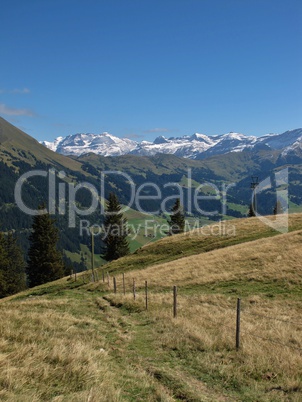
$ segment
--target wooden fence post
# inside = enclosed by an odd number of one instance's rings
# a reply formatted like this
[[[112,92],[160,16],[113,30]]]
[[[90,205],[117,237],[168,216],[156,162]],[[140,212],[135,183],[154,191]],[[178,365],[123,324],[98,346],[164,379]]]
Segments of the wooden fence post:
[[[133,295],[135,301],[136,299],[136,292],[135,283],[135,279],[133,279]]]
[[[114,292],[116,294],[117,289],[116,284],[116,279],[117,278],[113,277]]]
[[[123,293],[125,296],[125,276],[123,272]]]
[[[175,319],[177,316],[177,286],[174,286],[173,289],[173,315]]]
[[[145,305],[147,311],[148,309],[148,284],[146,280],[145,282]]]
[[[237,301],[236,321],[236,350],[239,350],[240,346],[240,298],[238,298]]]
[[[110,287],[110,278],[108,270],[107,272],[107,277],[108,287]]]
[[[94,282],[96,281],[95,277],[94,264],[94,234],[92,228],[91,229],[91,263],[92,277],[92,281]]]

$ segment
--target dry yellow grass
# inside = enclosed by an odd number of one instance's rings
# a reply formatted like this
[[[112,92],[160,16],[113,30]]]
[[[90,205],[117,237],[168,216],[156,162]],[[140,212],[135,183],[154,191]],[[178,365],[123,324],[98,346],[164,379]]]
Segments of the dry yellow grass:
[[[174,376],[180,373],[190,376],[191,380],[199,376],[208,382],[207,373],[211,377],[216,391],[220,389],[223,396],[225,387],[237,389],[240,396],[238,400],[285,401],[301,402],[302,394],[302,338],[301,301],[286,303],[282,300],[268,300],[259,296],[252,296],[244,299],[241,315],[241,350],[236,351],[235,344],[236,301],[234,297],[226,297],[222,295],[178,295],[178,315],[175,320],[172,316],[172,294],[154,292],[150,295],[148,312],[144,312],[144,298],[139,294],[135,302],[130,294],[124,296],[110,294],[109,299],[113,305],[121,305],[130,311],[141,310],[140,315],[147,316],[152,323],[149,327],[153,341],[152,348],[158,352],[162,350],[166,351],[175,365]],[[177,367],[182,361],[184,366]],[[205,399],[200,395],[200,401]],[[234,401],[239,397],[234,395]],[[164,363],[161,369],[166,367]]]
[[[111,364],[107,354],[101,351],[106,348],[106,343],[97,330],[97,321],[89,316],[77,317],[69,311],[68,300],[52,301],[38,297],[34,300],[30,299],[16,303],[6,303],[1,305],[0,344],[0,389],[0,400],[5,401],[44,401],[48,400],[59,401],[100,401],[119,401],[119,389],[111,373]]]
[[[302,285],[302,268],[301,264],[302,258],[302,230],[270,238],[255,240],[255,241],[216,250],[206,253],[183,258],[167,263],[151,266],[143,270],[138,270],[127,272],[126,276],[126,284],[129,290],[132,284],[132,279],[135,278],[138,287],[144,286],[144,281],[148,280],[150,285],[157,287],[170,287],[174,285],[195,285],[235,280],[276,281],[285,281],[288,285],[293,284]],[[117,279],[119,286],[121,286],[122,276],[117,274]]]
[[[146,314],[154,320],[153,336],[159,348],[163,348],[177,353],[183,359],[195,361],[194,366],[213,373],[226,384],[235,384],[234,387],[250,389],[242,400],[253,400],[261,395],[261,401],[302,401],[302,322],[301,318],[302,304],[301,294],[302,288],[302,230],[270,238],[261,239],[248,243],[236,245],[202,254],[183,258],[172,262],[152,266],[142,270],[131,271],[126,273],[127,296],[110,294],[109,299],[115,305],[122,305],[130,311],[144,311],[144,282],[148,279],[149,289],[149,310]],[[239,352],[235,351],[236,298],[243,293],[241,320],[241,348]],[[172,285],[178,285],[178,319],[172,319]],[[133,277],[135,278],[137,293],[135,302],[131,293]],[[225,286],[230,282],[235,289],[230,288],[224,295],[219,286]],[[121,292],[122,276],[117,275],[118,292]]]
[[[236,219],[215,224],[199,230],[195,230],[174,236],[164,238],[159,241],[144,246],[133,254],[114,261],[104,266],[105,271],[114,272],[123,270],[126,271],[137,269],[141,269],[151,265],[159,264],[183,257],[202,253],[236,244],[257,240],[259,238],[264,238],[278,235],[279,233],[257,218]],[[288,231],[302,230],[302,214],[297,214],[288,215]],[[273,222],[276,216],[269,216],[265,218]]]
[[[112,276],[109,290],[106,283],[82,284],[81,274],[75,284],[66,278],[3,300],[0,304],[0,401],[11,401],[137,401],[255,401],[268,402],[285,401],[300,402],[302,398],[302,304],[301,295],[302,285],[301,252],[302,230],[297,230],[287,234],[264,238],[223,248],[223,239],[201,237],[196,234],[177,236],[162,241],[172,242],[178,251],[192,235],[203,246],[219,242],[219,249],[160,264],[153,264],[143,270],[126,271],[126,295],[122,295],[122,276],[117,274],[118,294],[112,294]],[[256,233],[261,234],[261,224],[256,220],[251,219],[235,223],[241,238]],[[236,297],[242,297],[241,328],[241,349],[235,350]],[[178,285],[178,318],[172,318],[172,285]],[[146,279],[149,285],[149,311],[144,310],[144,286]],[[136,281],[137,299],[131,294],[133,277]],[[292,223],[292,228],[301,225],[301,214]]]
[[[4,300],[0,306],[1,321],[0,326],[0,400],[12,402],[34,401],[71,402],[101,402],[131,400],[133,393],[147,396],[137,400],[170,402],[174,400],[171,393],[137,364],[125,355],[122,363],[120,354],[124,355],[121,345],[125,347],[131,340],[131,331],[124,329],[128,322],[113,311],[99,309],[93,297],[85,292],[80,298],[64,295],[49,299],[48,296],[30,296],[28,291],[27,297],[23,301]]]

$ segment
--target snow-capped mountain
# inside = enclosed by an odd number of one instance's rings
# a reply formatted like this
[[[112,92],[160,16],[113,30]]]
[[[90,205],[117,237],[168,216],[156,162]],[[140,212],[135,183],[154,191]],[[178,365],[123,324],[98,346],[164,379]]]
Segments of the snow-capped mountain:
[[[195,159],[204,159],[208,157],[221,154],[225,154],[231,152],[240,152],[244,150],[253,148],[256,143],[258,138],[253,136],[246,136],[242,134],[236,133],[230,133],[218,136],[211,137],[216,140],[214,145],[210,147],[204,152],[198,155]]]
[[[168,139],[162,136],[157,138],[152,142],[143,141],[137,145],[137,147],[131,151],[131,154],[140,155],[152,156],[158,153],[171,154],[181,157],[189,158],[194,159],[201,153],[205,152],[208,148],[212,147],[217,143],[214,139],[203,134],[194,133],[196,134],[189,136],[178,137],[176,138],[172,137]]]
[[[300,130],[300,137],[290,145],[286,146],[282,151],[279,157],[280,160],[285,161],[288,163],[301,163],[302,153],[302,130]]]
[[[105,156],[116,156],[126,154],[136,148],[137,144],[136,142],[126,138],[121,139],[106,132],[99,134],[80,134],[70,135],[66,137],[58,137],[52,142],[43,141],[42,144],[52,150],[65,155],[74,155],[79,156],[79,155],[91,152]]]
[[[56,152],[59,144],[63,141],[65,137],[58,137],[52,142],[45,141],[41,142],[41,143],[48,148],[55,152]]]
[[[281,134],[277,135],[272,134],[258,138],[261,139],[262,137],[262,143],[264,143],[272,149],[282,149],[286,148],[290,149],[297,141],[301,142],[302,133],[302,129],[297,129],[293,130],[287,131]]]
[[[169,154],[192,159],[203,159],[211,156],[233,152],[240,152],[244,150],[281,150],[284,156],[302,148],[302,129],[296,129],[280,134],[269,134],[261,137],[251,136],[233,132],[222,135],[210,136],[203,134],[196,133],[190,136],[174,137],[166,138],[162,136],[158,137],[152,142],[144,141],[138,142],[125,138],[118,138],[106,132],[101,134],[80,134],[70,135],[66,137],[58,137],[53,142],[43,141],[42,144],[54,151],[66,155],[72,155],[79,156],[83,154],[91,152],[105,156],[115,156],[129,154],[151,156],[158,153]]]

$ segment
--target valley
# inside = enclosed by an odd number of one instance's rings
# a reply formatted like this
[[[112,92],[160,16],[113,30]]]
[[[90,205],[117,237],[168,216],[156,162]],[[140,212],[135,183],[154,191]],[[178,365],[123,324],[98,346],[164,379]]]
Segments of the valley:
[[[103,206],[110,192],[115,192],[123,205],[129,206],[131,196],[140,195],[141,200],[131,205],[125,215],[136,236],[132,236],[130,248],[132,252],[144,245],[165,236],[165,230],[154,232],[154,227],[167,224],[173,200],[163,202],[171,197],[180,196],[186,212],[187,227],[191,229],[222,220],[242,217],[246,216],[251,200],[251,175],[257,175],[259,182],[268,177],[272,177],[271,187],[264,190],[258,197],[259,212],[263,215],[271,214],[276,202],[276,184],[273,178],[277,171],[288,168],[288,181],[289,213],[301,211],[302,198],[301,163],[289,164],[287,159],[283,160],[285,149],[298,138],[299,130],[293,130],[291,135],[269,136],[266,140],[272,144],[273,149],[265,149],[226,153],[201,160],[181,158],[171,154],[157,154],[153,156],[123,155],[112,157],[105,157],[91,152],[85,155],[68,157],[52,151],[1,118],[0,123],[0,158],[1,168],[4,173],[0,178],[0,220],[3,231],[15,230],[26,253],[28,246],[28,233],[31,223],[31,217],[21,211],[15,204],[14,187],[21,176],[37,170],[45,172],[45,178],[36,176],[27,179],[22,187],[22,196],[27,207],[34,209],[42,202],[48,202],[50,173],[52,168],[56,177],[55,204],[59,206],[58,191],[60,184],[70,191],[85,182],[94,187],[99,194],[99,203]],[[60,247],[72,262],[77,263],[81,262],[81,252],[85,254],[88,266],[90,259],[90,238],[80,234],[80,215],[76,219],[76,228],[70,229],[67,215],[56,214],[56,220],[61,232]],[[84,188],[76,191],[76,201],[84,211],[91,204],[91,194]],[[99,208],[86,219],[93,225],[102,225],[102,217]],[[100,244],[98,240],[96,251],[97,262],[104,263],[100,255]],[[151,229],[144,229],[146,220],[156,222]],[[66,191],[65,204],[68,211],[70,201]],[[105,176],[103,190],[101,191],[101,176]],[[226,195],[223,194],[223,188],[228,188]],[[129,180],[133,181],[133,187],[129,186]],[[296,152],[297,161],[302,160]],[[202,201],[195,200],[203,197]],[[104,175],[108,171],[112,173]]]

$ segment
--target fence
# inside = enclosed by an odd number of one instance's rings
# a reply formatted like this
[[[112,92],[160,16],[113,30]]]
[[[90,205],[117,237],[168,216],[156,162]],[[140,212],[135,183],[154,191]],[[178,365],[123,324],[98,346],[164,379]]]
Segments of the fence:
[[[236,306],[234,306],[235,317],[236,317],[233,327],[224,324],[225,327],[234,332],[235,346],[238,351],[240,348],[242,336],[250,336],[256,338],[278,345],[300,352],[302,352],[302,348],[297,346],[289,345],[281,342],[277,340],[264,337],[258,334],[251,333],[250,331],[241,331],[242,309],[241,299],[239,297],[237,300]],[[244,311],[244,319],[248,316],[275,321],[291,324],[301,327],[301,333],[302,331],[302,322],[286,320],[276,317],[272,317],[265,315]],[[173,318],[177,318],[178,312],[178,286],[173,286],[171,294],[171,305]],[[149,297],[148,282],[146,279],[144,286],[145,309],[149,310]],[[132,286],[131,293],[135,302],[137,299],[137,285],[135,279],[132,277]],[[122,273],[122,294],[126,296],[125,273]],[[117,294],[118,290],[116,277],[112,277],[114,294]],[[107,274],[107,285],[110,289],[110,276],[108,271]],[[96,272],[95,278],[91,277],[91,281],[99,280],[98,274]],[[104,284],[105,282],[105,271],[103,268],[102,273],[102,278]],[[208,317],[207,319],[216,325],[216,323]],[[76,275],[75,276],[75,280],[77,280]]]

